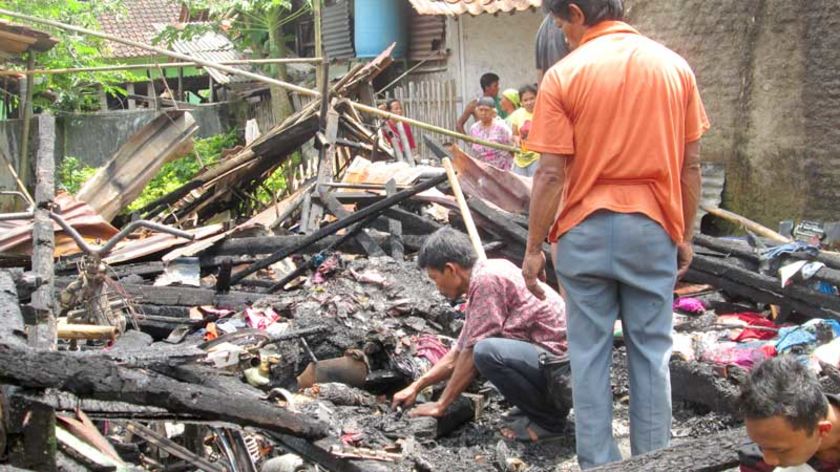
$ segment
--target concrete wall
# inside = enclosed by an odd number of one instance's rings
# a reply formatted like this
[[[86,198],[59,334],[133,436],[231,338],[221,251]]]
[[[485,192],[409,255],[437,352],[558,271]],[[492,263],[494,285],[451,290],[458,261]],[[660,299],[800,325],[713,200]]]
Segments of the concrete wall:
[[[529,11],[495,15],[485,14],[477,16],[463,15],[455,19],[447,19],[447,43],[451,51],[447,65],[450,76],[458,81],[460,97],[465,97],[467,101],[481,94],[479,79],[485,72],[494,72],[499,75],[502,88],[518,88],[527,83],[536,82],[536,74],[534,54],[534,38],[544,17],[541,12]],[[459,110],[463,109],[463,103]]]
[[[840,219],[840,63],[840,3],[835,0],[678,0],[628,0],[630,21],[645,34],[663,43],[683,55],[695,69],[702,95],[714,127],[702,142],[704,160],[724,163],[728,172],[723,206],[775,228],[780,220],[807,218],[830,220]]]
[[[130,136],[160,113],[153,110],[123,110],[98,113],[63,114],[56,117],[56,166],[66,156],[76,157],[88,165],[98,167],[105,163]],[[197,137],[203,138],[226,132],[233,126],[237,126],[237,120],[228,103],[219,103],[210,105],[203,105],[190,110],[199,125]],[[17,169],[20,153],[21,119],[0,121],[0,151],[13,160],[13,164]],[[15,183],[5,165],[0,165],[0,189],[16,189]],[[30,162],[34,162],[34,155],[37,119],[33,118],[30,136]],[[0,209],[8,207],[8,198],[0,199]]]

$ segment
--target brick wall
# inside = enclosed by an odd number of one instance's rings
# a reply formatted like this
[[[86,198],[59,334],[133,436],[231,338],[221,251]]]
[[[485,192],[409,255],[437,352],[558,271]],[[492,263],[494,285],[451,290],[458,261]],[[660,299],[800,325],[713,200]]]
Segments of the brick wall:
[[[645,34],[665,44],[685,57],[695,70],[701,92],[714,128],[703,140],[703,159],[726,164],[727,176],[724,206],[773,227],[783,218],[840,220],[840,62],[840,3],[836,0],[661,0],[627,0],[629,20]]]

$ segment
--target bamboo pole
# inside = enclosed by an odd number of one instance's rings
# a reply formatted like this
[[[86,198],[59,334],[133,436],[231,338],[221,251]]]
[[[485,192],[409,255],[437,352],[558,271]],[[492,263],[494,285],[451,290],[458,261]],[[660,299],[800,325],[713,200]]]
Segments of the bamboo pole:
[[[232,74],[237,74],[258,81],[285,88],[300,94],[317,98],[320,97],[320,93],[310,89],[252,72],[213,62],[204,60],[158,47],[100,32],[51,20],[36,17],[0,8],[0,14],[32,22],[51,26],[132,46],[184,61],[191,61],[204,67],[211,67]],[[416,127],[454,138],[492,148],[513,152],[519,151],[516,147],[486,141],[405,117],[381,110],[377,108],[354,102],[349,102],[350,106],[359,111],[383,118],[403,122]]]
[[[34,88],[34,76],[32,72],[34,68],[34,61],[35,55],[34,51],[30,50],[27,57],[26,86],[25,94],[20,97],[22,107],[21,114],[22,122],[20,142],[19,171],[20,180],[25,184],[29,178],[30,170],[29,148],[31,121],[33,110],[32,104]]]
[[[479,260],[486,260],[487,258],[475,224],[461,188],[454,168],[449,158],[442,158],[442,164],[445,170],[463,218],[471,242]]]
[[[127,70],[142,69],[150,69],[159,67],[168,68],[181,67],[202,66],[196,62],[191,61],[187,62],[176,62],[145,64],[128,64],[92,67],[48,69],[32,69],[32,74],[45,75],[66,74],[92,72],[103,72]],[[216,64],[229,65],[251,65],[266,64],[289,63],[318,63],[322,62],[322,58],[318,57],[312,58],[285,58],[236,60],[219,62]],[[5,76],[16,76],[27,72],[8,69],[6,70],[0,70],[0,77]]]
[[[766,227],[735,213],[715,207],[701,205],[701,209],[713,215],[734,223],[738,224],[758,235],[780,243],[786,243],[791,242],[791,240],[772,230]]]

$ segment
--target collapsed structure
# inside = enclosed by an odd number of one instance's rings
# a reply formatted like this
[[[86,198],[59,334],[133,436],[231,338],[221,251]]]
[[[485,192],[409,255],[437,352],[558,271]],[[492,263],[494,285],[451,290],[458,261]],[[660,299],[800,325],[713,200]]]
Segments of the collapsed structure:
[[[76,196],[50,194],[48,172],[41,172],[32,212],[0,216],[0,330],[0,376],[4,383],[2,447],[12,465],[29,468],[156,469],[249,470],[556,470],[574,462],[571,440],[542,445],[509,445],[496,434],[504,406],[498,394],[479,381],[441,419],[413,418],[389,408],[386,397],[421,374],[445,353],[463,323],[463,310],[441,297],[411,261],[426,235],[447,223],[468,232],[475,225],[487,255],[521,261],[527,236],[530,181],[476,162],[456,143],[427,142],[436,155],[398,159],[377,132],[378,122],[357,112],[373,108],[370,81],[391,63],[387,50],[379,58],[349,71],[291,117],[199,172],[190,182],[136,212],[139,219],[118,229],[110,223],[165,163],[187,146],[196,127],[187,110],[171,112],[138,131]],[[671,364],[677,446],[601,470],[725,470],[736,463],[734,451],[744,436],[733,417],[737,387],[753,364],[780,351],[810,354],[828,392],[840,392],[839,257],[812,244],[791,241],[765,230],[772,239],[728,240],[697,235],[695,262],[675,301],[675,351]],[[260,209],[250,197],[279,168],[285,175],[289,194]],[[613,374],[618,436],[626,429],[627,375],[621,366]],[[36,341],[46,334],[58,339],[57,351]],[[621,333],[617,325],[615,357],[623,367]],[[457,171],[457,180],[437,164],[450,160]]]

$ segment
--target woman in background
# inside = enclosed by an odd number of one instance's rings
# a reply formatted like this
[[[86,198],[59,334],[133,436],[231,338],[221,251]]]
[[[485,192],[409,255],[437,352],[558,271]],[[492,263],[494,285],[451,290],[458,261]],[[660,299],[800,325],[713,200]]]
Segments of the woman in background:
[[[516,174],[529,177],[533,177],[539,165],[539,154],[531,151],[527,151],[525,144],[528,134],[531,128],[534,107],[536,102],[537,88],[533,85],[524,85],[519,91],[522,107],[516,110],[509,118],[509,122],[511,126],[514,144],[522,150],[514,154],[512,170]]]
[[[509,145],[513,144],[512,134],[510,129],[504,121],[496,117],[495,102],[491,97],[483,97],[478,100],[475,110],[479,120],[470,127],[470,136],[494,143]],[[510,152],[497,149],[478,144],[471,144],[474,157],[497,168],[507,171],[511,169],[512,161],[512,156]]]

